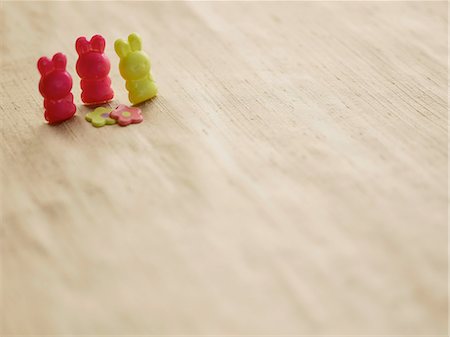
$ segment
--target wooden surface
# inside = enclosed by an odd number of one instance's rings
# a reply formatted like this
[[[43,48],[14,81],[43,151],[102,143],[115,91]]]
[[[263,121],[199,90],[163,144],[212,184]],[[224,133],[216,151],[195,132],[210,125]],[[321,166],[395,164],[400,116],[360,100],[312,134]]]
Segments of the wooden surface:
[[[1,36],[2,214],[2,335],[163,335],[167,334],[220,335],[348,334],[417,335],[447,335],[447,3],[406,2],[178,3],[10,3],[1,3]],[[115,126],[95,129],[83,119],[89,109],[80,105],[74,41],[80,35],[104,34],[112,67],[111,75],[117,99],[111,104],[127,103],[127,94],[118,72],[118,59],[113,50],[113,41],[134,31],[142,35],[144,48],[150,55],[161,96],[143,105],[144,123],[126,128]],[[60,51],[67,54],[78,111],[75,119],[55,127],[44,124],[41,98],[37,90],[37,58]]]

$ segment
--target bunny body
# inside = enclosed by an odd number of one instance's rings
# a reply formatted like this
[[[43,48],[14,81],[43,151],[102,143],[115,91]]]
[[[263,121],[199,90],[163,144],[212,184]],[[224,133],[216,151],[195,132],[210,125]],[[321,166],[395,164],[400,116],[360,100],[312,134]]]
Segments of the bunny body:
[[[151,75],[150,71],[151,67],[150,60],[147,54],[141,50],[141,38],[136,34],[134,33],[128,36],[128,43],[120,39],[115,41],[115,50],[120,59],[119,68],[121,75],[126,81],[126,88],[129,93],[129,99],[131,103],[136,104],[149,100],[157,95],[157,88]]]
[[[76,65],[77,72],[81,79],[80,85],[82,90],[81,98],[84,103],[89,105],[94,104],[100,104],[110,101],[114,97],[114,93],[111,87],[111,80],[109,76],[110,66],[110,62],[108,58],[104,53],[105,45],[105,41],[103,37],[99,35],[94,35],[89,42],[85,37],[79,37],[76,42],[76,49],[79,56]]]
[[[157,89],[155,84],[153,80],[150,75],[149,75],[141,79],[135,80],[126,80],[126,88],[129,93],[129,99],[133,104],[137,104],[143,102],[152,98],[157,95]]]
[[[44,115],[45,119],[51,124],[56,124],[71,118],[76,113],[76,107],[73,101],[73,96],[71,92],[72,86],[72,79],[70,75],[66,70],[66,65],[67,61],[65,55],[61,53],[56,53],[51,60],[46,57],[42,57],[39,59],[37,64],[41,77],[39,84],[39,90],[44,99],[44,106],[45,110]]]

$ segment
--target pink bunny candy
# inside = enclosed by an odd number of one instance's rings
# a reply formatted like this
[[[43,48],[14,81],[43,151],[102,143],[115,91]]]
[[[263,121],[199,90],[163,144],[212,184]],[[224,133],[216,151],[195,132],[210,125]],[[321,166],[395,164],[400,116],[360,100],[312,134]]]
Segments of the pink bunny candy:
[[[100,35],[94,35],[89,42],[85,37],[79,37],[76,41],[76,50],[79,56],[76,66],[76,70],[81,79],[80,85],[82,90],[81,97],[82,101],[86,104],[91,105],[101,104],[110,101],[114,97],[114,93],[111,87],[111,80],[109,76],[110,66],[110,62],[108,58],[104,53],[105,47],[105,39]]]
[[[73,102],[73,94],[71,93],[72,85],[72,79],[70,75],[66,70],[66,66],[67,60],[65,55],[61,53],[56,53],[51,60],[46,57],[41,57],[38,61],[37,66],[41,76],[39,84],[39,90],[44,99],[44,106],[45,110],[44,117],[51,124],[56,124],[71,118],[76,113],[76,107]]]

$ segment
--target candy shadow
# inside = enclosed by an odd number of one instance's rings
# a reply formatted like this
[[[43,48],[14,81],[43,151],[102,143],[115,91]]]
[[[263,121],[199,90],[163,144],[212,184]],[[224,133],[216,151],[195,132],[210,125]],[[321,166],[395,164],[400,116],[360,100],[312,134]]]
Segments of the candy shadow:
[[[156,97],[150,98],[150,99],[143,102],[142,102],[135,104],[131,105],[132,107],[136,107],[141,109],[142,111],[142,108],[148,104],[149,104],[157,100],[159,96],[154,96]]]

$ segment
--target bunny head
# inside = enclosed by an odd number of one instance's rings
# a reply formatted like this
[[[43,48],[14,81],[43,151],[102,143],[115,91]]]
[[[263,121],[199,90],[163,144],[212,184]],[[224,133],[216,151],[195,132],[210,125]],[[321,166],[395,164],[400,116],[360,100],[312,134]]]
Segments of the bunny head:
[[[76,70],[79,76],[83,79],[101,79],[107,76],[110,70],[110,61],[104,53],[105,47],[105,39],[100,35],[94,35],[89,42],[85,37],[79,37],[76,41],[76,50],[79,56],[76,65]]]
[[[72,87],[72,79],[70,75],[66,70],[66,66],[67,60],[65,55],[61,53],[56,53],[51,60],[46,57],[41,57],[38,61],[37,66],[41,76],[39,84],[39,91],[45,98],[54,100],[63,98],[69,94]]]
[[[120,72],[123,78],[127,80],[136,80],[144,77],[149,74],[151,64],[149,58],[141,49],[141,39],[137,34],[133,33],[128,36],[128,43],[121,39],[116,40],[114,47],[117,54],[120,58],[120,62],[119,66]]]

